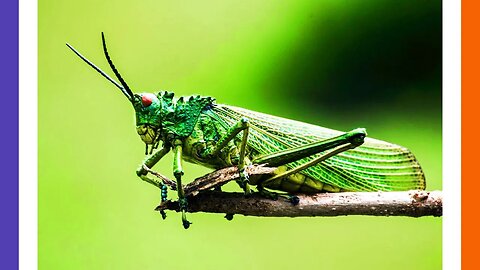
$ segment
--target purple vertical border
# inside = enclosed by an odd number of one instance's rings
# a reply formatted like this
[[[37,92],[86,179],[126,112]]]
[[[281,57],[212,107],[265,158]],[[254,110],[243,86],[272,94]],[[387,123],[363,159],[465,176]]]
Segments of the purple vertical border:
[[[0,205],[1,209],[0,218],[0,269],[18,269],[19,244],[18,243],[18,206],[18,172],[19,168],[18,139],[19,117],[18,96],[19,92],[18,83],[19,74],[18,67],[18,37],[18,18],[19,20],[18,0],[4,0],[0,5],[0,34],[1,38],[0,47],[0,72],[1,90],[0,121],[2,128],[0,135],[0,143],[1,151],[0,168],[2,177],[0,184]]]

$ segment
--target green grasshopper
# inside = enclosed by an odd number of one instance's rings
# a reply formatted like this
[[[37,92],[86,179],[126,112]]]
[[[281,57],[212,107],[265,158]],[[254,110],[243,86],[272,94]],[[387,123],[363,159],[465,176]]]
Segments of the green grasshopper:
[[[395,191],[415,189],[425,189],[425,179],[423,171],[413,154],[406,148],[379,140],[367,138],[365,129],[358,128],[346,133],[228,105],[216,104],[214,98],[197,96],[175,98],[173,93],[165,91],[154,93],[133,93],[115,67],[108,53],[104,36],[102,32],[102,43],[105,56],[112,70],[120,82],[119,84],[68,44],[68,47],[89,65],[120,89],[133,106],[136,114],[136,129],[145,145],[146,158],[136,172],[141,179],[160,188],[162,203],[167,199],[167,186],[160,181],[149,177],[146,168],[151,168],[172,149],[174,154],[173,173],[176,181],[183,226],[187,229],[191,223],[185,218],[188,205],[182,185],[182,159],[216,169],[237,165],[240,173],[239,184],[247,195],[251,192],[250,185],[255,185],[262,194],[274,194],[265,189],[283,191],[289,194],[302,193],[357,191]],[[274,174],[250,179],[244,168],[251,164],[266,164],[277,169]]]

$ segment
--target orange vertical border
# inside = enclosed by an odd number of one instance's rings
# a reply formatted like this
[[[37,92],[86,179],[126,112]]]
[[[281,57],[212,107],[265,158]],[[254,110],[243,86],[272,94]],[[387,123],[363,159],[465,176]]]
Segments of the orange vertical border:
[[[462,86],[461,100],[462,104],[461,112],[462,116],[461,125],[462,152],[461,156],[462,160],[461,169],[462,173],[461,204],[462,223],[461,227],[462,231],[462,253],[461,257],[462,261],[462,269],[480,269],[480,265],[478,260],[480,247],[480,218],[478,218],[480,210],[480,204],[478,200],[480,188],[480,179],[478,171],[479,166],[478,163],[479,143],[477,130],[479,122],[480,108],[480,86],[478,82],[480,79],[480,25],[478,24],[480,15],[480,1],[476,0],[463,0],[461,10],[462,14],[461,47],[462,53],[461,60],[462,76],[461,74]]]

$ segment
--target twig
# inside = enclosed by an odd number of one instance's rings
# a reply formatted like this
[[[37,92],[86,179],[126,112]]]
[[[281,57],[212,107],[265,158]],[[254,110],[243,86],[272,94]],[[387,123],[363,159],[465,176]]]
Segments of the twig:
[[[300,204],[294,205],[282,197],[277,200],[268,199],[256,194],[250,197],[246,197],[241,193],[231,193],[210,191],[202,192],[196,196],[189,198],[189,212],[205,212],[238,214],[254,216],[283,217],[314,216],[368,215],[377,216],[408,216],[412,217],[429,216],[442,216],[442,195],[440,191],[414,191],[401,192],[353,192],[331,193],[321,193],[310,195],[298,195]],[[155,210],[173,210],[178,211],[178,202],[168,201]]]
[[[279,217],[359,215],[386,216],[408,216],[412,217],[429,216],[442,216],[442,191],[423,191],[417,190],[398,192],[356,192],[320,193],[309,195],[298,195],[299,203],[295,206],[288,200],[281,197],[277,200],[268,199],[256,193],[247,197],[242,193],[231,193],[216,191],[211,191],[212,188],[223,185],[227,182],[239,178],[237,167],[229,167],[206,175],[185,186],[185,193],[188,198],[188,212],[204,212],[238,214],[254,216]],[[276,168],[257,166],[252,166],[246,169],[251,177],[258,177],[264,174],[271,174]],[[178,201],[167,201],[155,209],[157,210],[171,210],[178,211]]]

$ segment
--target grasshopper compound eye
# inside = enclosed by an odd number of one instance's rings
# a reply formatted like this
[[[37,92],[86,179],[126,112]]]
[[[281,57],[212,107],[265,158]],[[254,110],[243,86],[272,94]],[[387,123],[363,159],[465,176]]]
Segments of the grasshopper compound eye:
[[[143,94],[142,97],[142,103],[144,107],[147,107],[151,105],[154,99],[156,99],[156,96],[154,94],[146,93],[148,94]]]

